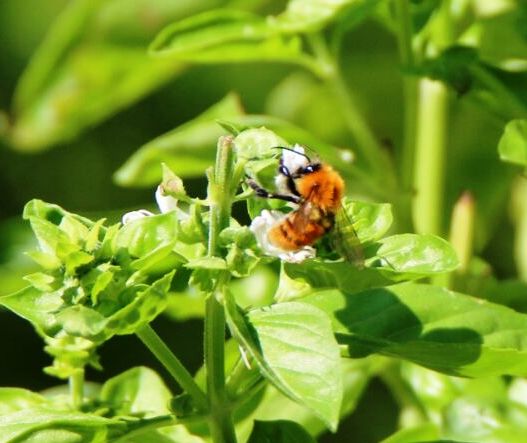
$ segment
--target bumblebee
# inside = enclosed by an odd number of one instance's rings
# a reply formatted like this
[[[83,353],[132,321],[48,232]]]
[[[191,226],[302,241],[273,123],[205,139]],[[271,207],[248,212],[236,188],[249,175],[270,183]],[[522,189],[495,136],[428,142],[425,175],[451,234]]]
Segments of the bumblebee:
[[[345,216],[342,204],[345,188],[344,181],[338,172],[329,165],[317,160],[313,160],[305,154],[301,146],[296,145],[292,148],[276,147],[283,150],[275,182],[279,192],[275,193],[267,191],[252,179],[247,180],[248,185],[252,188],[258,197],[277,199],[293,203],[296,207],[270,228],[267,235],[270,242],[284,251],[294,251],[306,246],[312,245],[330,231],[336,231],[339,244],[340,253],[356,263],[360,260],[360,255],[357,251],[358,240],[351,224],[342,230],[334,229],[337,222],[342,220]],[[341,236],[347,230],[346,239]]]

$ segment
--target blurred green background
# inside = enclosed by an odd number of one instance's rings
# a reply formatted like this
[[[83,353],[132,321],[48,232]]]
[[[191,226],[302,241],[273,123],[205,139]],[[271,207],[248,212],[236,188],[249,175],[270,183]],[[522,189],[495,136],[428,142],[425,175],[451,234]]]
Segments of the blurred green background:
[[[354,141],[349,135],[337,106],[326,89],[309,74],[292,65],[273,63],[248,63],[169,67],[159,74],[159,84],[117,109],[98,111],[102,117],[86,124],[81,112],[103,97],[90,97],[73,105],[78,111],[78,127],[87,126],[82,130],[74,130],[60,141],[40,144],[38,129],[27,144],[0,142],[0,296],[24,287],[22,276],[30,271],[32,265],[21,253],[30,248],[31,236],[20,216],[25,203],[33,197],[56,203],[70,211],[96,217],[104,216],[115,222],[128,210],[153,207],[153,188],[122,188],[114,183],[113,174],[140,146],[198,115],[232,91],[236,91],[247,113],[266,113],[290,120],[324,140],[339,146],[353,147]],[[514,170],[498,162],[496,147],[504,123],[485,110],[460,100],[453,100],[451,107],[450,149],[448,153],[445,207],[450,208],[463,190],[472,190],[477,200],[477,251],[492,264],[497,275],[505,278],[513,276],[512,230],[507,211],[507,197]],[[367,20],[346,35],[342,60],[344,74],[374,132],[389,150],[401,145],[403,119],[402,78],[395,38],[377,21]],[[16,85],[35,51],[59,15],[70,2],[66,0],[1,0],[0,6],[0,125],[4,127],[13,122],[13,98]],[[43,374],[41,368],[48,363],[41,341],[26,322],[3,310],[0,314],[2,357],[0,384],[39,390],[55,384],[55,380]],[[128,4],[113,0],[114,12],[110,7],[84,39],[89,42],[109,41],[112,49],[144,50],[163,23],[155,20],[134,28],[126,24],[140,22],[148,5],[146,0],[129,0]],[[340,437],[353,432],[357,442],[376,442],[396,429],[397,406],[382,383],[376,381],[371,384],[358,409],[340,428]],[[104,373],[90,372],[87,379],[101,381],[132,366],[144,364],[164,372],[135,337],[116,337],[101,350]],[[153,326],[190,368],[199,368],[202,356],[194,351],[201,348],[201,321],[195,320],[177,323],[162,317]],[[200,1],[176,2],[156,0],[151,7],[165,13],[166,21],[227,3],[261,12],[281,11],[286,1]],[[190,194],[205,195],[205,180],[197,176],[185,182]],[[79,67],[98,82],[98,57]],[[347,441],[338,436],[326,436],[325,442]],[[448,210],[443,221],[445,228],[450,215]]]

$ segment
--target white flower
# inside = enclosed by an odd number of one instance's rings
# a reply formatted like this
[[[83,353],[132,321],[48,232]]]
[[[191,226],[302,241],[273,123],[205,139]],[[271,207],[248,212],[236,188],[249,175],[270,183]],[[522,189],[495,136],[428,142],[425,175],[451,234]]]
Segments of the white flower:
[[[268,235],[269,229],[281,221],[286,215],[279,211],[275,211],[263,210],[260,215],[254,218],[251,224],[250,229],[254,234],[261,249],[267,255],[277,257],[284,261],[292,263],[299,263],[316,256],[316,250],[311,246],[305,246],[296,250],[291,251],[282,249],[270,242]]]
[[[156,202],[161,213],[166,213],[171,211],[177,209],[177,199],[169,195],[164,195],[163,191],[161,186],[158,186],[155,193]],[[124,225],[131,222],[135,220],[154,215],[152,212],[145,209],[141,209],[136,211],[132,211],[124,214],[122,218],[122,224]]]
[[[163,193],[163,189],[161,185],[159,185],[156,190],[155,195],[156,201],[161,213],[166,213],[175,210],[177,207],[178,200],[172,196]]]
[[[135,220],[136,220],[149,216],[154,215],[153,213],[145,209],[139,209],[141,210],[133,211],[124,214],[121,221],[123,225],[125,225]]]

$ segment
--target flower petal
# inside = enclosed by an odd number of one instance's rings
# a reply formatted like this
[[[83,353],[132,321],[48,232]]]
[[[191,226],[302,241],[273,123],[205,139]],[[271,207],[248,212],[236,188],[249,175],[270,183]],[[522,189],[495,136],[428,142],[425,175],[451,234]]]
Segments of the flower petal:
[[[172,196],[164,194],[163,189],[161,185],[159,185],[156,190],[155,195],[156,201],[161,213],[166,213],[175,210],[177,207],[178,200]]]
[[[135,220],[137,220],[145,217],[154,215],[153,213],[145,209],[139,209],[141,210],[133,211],[124,214],[121,221],[123,225],[127,224]]]

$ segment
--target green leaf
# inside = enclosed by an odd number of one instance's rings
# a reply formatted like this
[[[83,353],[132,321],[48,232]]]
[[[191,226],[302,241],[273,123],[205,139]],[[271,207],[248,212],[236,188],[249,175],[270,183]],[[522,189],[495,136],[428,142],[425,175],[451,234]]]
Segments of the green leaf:
[[[412,275],[417,276],[421,275],[424,276],[453,271],[459,264],[455,251],[449,242],[439,237],[428,234],[401,234],[388,237],[381,240],[377,243],[380,245],[375,254],[381,262],[383,268],[391,272],[403,274],[406,278]]]
[[[41,251],[48,255],[56,256],[62,259],[64,255],[79,249],[80,247],[72,243],[66,233],[61,230],[58,226],[46,220],[32,217],[28,220],[30,220],[31,227],[38,241]]]
[[[317,65],[308,55],[302,54],[302,43],[298,37],[280,35],[272,22],[259,16],[242,11],[222,9],[205,12],[174,23],[161,31],[150,46],[150,54],[167,57],[171,59],[205,63],[216,63],[262,61],[282,61],[302,64],[316,72],[320,71]]]
[[[260,160],[278,157],[281,153],[273,148],[290,145],[288,143],[274,132],[262,126],[259,128],[252,128],[241,131],[235,138],[233,142],[237,152],[238,157],[248,160]]]
[[[417,69],[417,73],[427,75],[434,79],[441,80],[451,85],[457,92],[460,95],[467,93],[474,85],[474,77],[471,68],[479,63],[478,52],[473,48],[458,46],[451,46],[436,58],[426,60],[421,67]]]
[[[108,337],[114,334],[122,335],[135,333],[136,330],[155,319],[165,308],[167,303],[168,293],[175,271],[172,271],[159,279],[152,284],[144,288],[142,291],[140,286],[132,293],[133,299],[115,313],[109,317],[105,331]]]
[[[248,443],[315,443],[315,440],[297,423],[285,420],[275,421],[261,421],[255,420],[253,430],[249,438]]]
[[[244,40],[259,40],[265,38],[269,32],[264,19],[256,15],[241,11],[218,9],[193,16],[169,25],[158,34],[150,46],[150,52],[157,55],[162,54],[178,55],[196,52],[213,47],[217,47],[226,43]]]
[[[76,0],[69,5],[54,24],[21,79],[15,96],[16,116],[10,138],[15,147],[22,150],[38,150],[46,148],[53,144],[71,139],[88,127],[98,123],[146,95],[183,71],[184,67],[178,60],[152,60],[147,53],[147,45],[157,32],[170,22],[211,7],[217,4],[218,0],[198,0],[186,3],[157,0],[138,0],[131,4],[117,0],[106,1]],[[143,20],[146,8],[155,20]]]
[[[523,437],[527,431],[527,408],[509,403],[505,400],[493,398],[482,398],[477,395],[464,395],[456,399],[443,411],[445,432],[448,436],[457,440],[505,443],[523,443]]]
[[[290,0],[285,11],[276,17],[276,25],[282,30],[288,32],[311,32],[320,30],[331,21],[340,16],[345,8],[350,6],[354,9],[363,13],[363,7],[367,11],[371,10],[379,0]]]
[[[206,168],[214,163],[217,140],[225,131],[214,121],[219,118],[229,118],[243,113],[239,100],[236,95],[230,94],[194,119],[175,129],[154,139],[140,148],[116,172],[114,178],[117,183],[123,186],[149,186],[160,182],[162,178],[162,172],[159,167],[159,163],[166,163],[167,167],[180,177],[184,178],[203,174]]]
[[[112,407],[113,412],[117,415],[148,417],[152,417],[158,415],[169,414],[168,403],[172,395],[158,374],[151,369],[146,367],[137,367],[128,370],[106,381],[102,387],[100,395],[101,400]]]
[[[73,336],[77,336],[85,338],[92,339],[99,335],[106,325],[106,318],[95,310],[81,305],[73,305],[62,310],[55,315],[55,319],[65,333]]]
[[[247,319],[242,316],[230,296],[227,302],[227,316],[231,332],[256,361],[261,372],[273,385],[290,398],[307,407],[325,422],[330,429],[334,430],[337,426],[342,397],[342,384],[339,353],[327,318],[319,309],[306,309],[307,305],[293,302],[274,305],[266,308],[254,310],[248,313]],[[255,336],[251,333],[251,329],[255,331]]]
[[[171,244],[177,239],[178,233],[178,220],[175,212],[149,216],[134,220],[128,223],[121,228],[115,237],[113,247],[114,251],[118,252],[121,248],[127,251],[131,256],[139,258],[144,257],[164,244]],[[164,253],[160,249],[159,253]]]
[[[464,44],[477,48],[481,59],[485,62],[505,70],[514,71],[523,71],[527,70],[527,39],[524,32],[524,24],[527,17],[527,12],[524,6],[520,5],[508,12],[501,14],[488,17],[475,21],[471,27],[464,33],[460,41]]]
[[[56,321],[53,313],[62,306],[63,301],[53,293],[44,293],[32,287],[28,287],[10,295],[0,297],[0,304],[12,311],[16,314],[32,323],[37,328],[45,330],[49,329],[56,325]]]
[[[381,238],[389,229],[393,221],[391,205],[386,203],[381,204],[377,203],[354,201],[346,197],[342,201],[344,211],[352,223],[358,237],[361,243],[366,243],[375,241]]]
[[[386,286],[394,282],[389,275],[380,270],[373,268],[368,268],[360,269],[347,262],[334,262],[314,260],[310,260],[300,264],[284,263],[284,269],[288,276],[294,279],[298,279],[304,281],[314,288],[338,288],[348,292],[357,292],[369,288]]]
[[[524,338],[527,325],[527,316],[500,305],[493,304],[482,300],[429,285],[407,283],[384,288],[373,289],[354,294],[331,290],[323,291],[303,299],[333,316],[333,327],[339,343],[346,346],[346,354],[352,357],[361,357],[373,352],[392,357],[403,358],[437,371],[449,374],[476,377],[506,374],[521,375],[527,370],[527,346]]]
[[[46,399],[42,396],[38,394],[25,389],[17,388],[0,388],[0,416],[3,416],[12,412],[33,408],[45,403]]]
[[[51,284],[55,282],[55,278],[47,274],[40,272],[35,273],[24,276],[24,280],[28,281],[34,288],[42,292],[52,292],[53,288]]]
[[[527,76],[526,72],[513,73],[490,67],[481,61],[476,49],[462,46],[450,46],[435,58],[426,60],[420,67],[412,70],[415,74],[428,76],[434,79],[440,80],[448,84],[456,91],[459,96],[465,95],[471,100],[508,120],[525,116],[527,112],[527,98],[524,93],[523,85]]]
[[[96,224],[101,223],[101,221],[96,223],[88,218],[68,212],[60,206],[37,199],[32,199],[24,206],[23,215],[23,219],[40,219],[51,222],[53,224],[58,226],[62,224],[64,219],[67,217],[68,221],[64,221],[65,224],[74,224],[77,234],[81,230],[83,230],[82,226],[92,229],[95,228]],[[78,234],[75,238],[79,238]],[[98,229],[105,230],[100,228]]]
[[[126,424],[118,420],[104,418],[99,416],[64,410],[53,410],[50,405],[48,408],[28,408],[2,416],[0,423],[0,443],[23,443],[42,442],[65,443],[98,443],[102,441],[108,441],[126,430]]]
[[[432,439],[437,439],[440,435],[437,425],[430,423],[426,423],[418,426],[402,429],[396,432],[379,443],[410,443],[423,442],[433,443]],[[437,443],[440,442],[437,440],[433,440]]]
[[[186,268],[191,269],[216,270],[223,270],[227,269],[227,265],[224,259],[217,257],[203,257],[188,261],[185,265]]]
[[[505,127],[504,132],[498,144],[498,150],[501,160],[510,163],[516,164],[522,166],[527,167],[527,120],[511,120]]]

